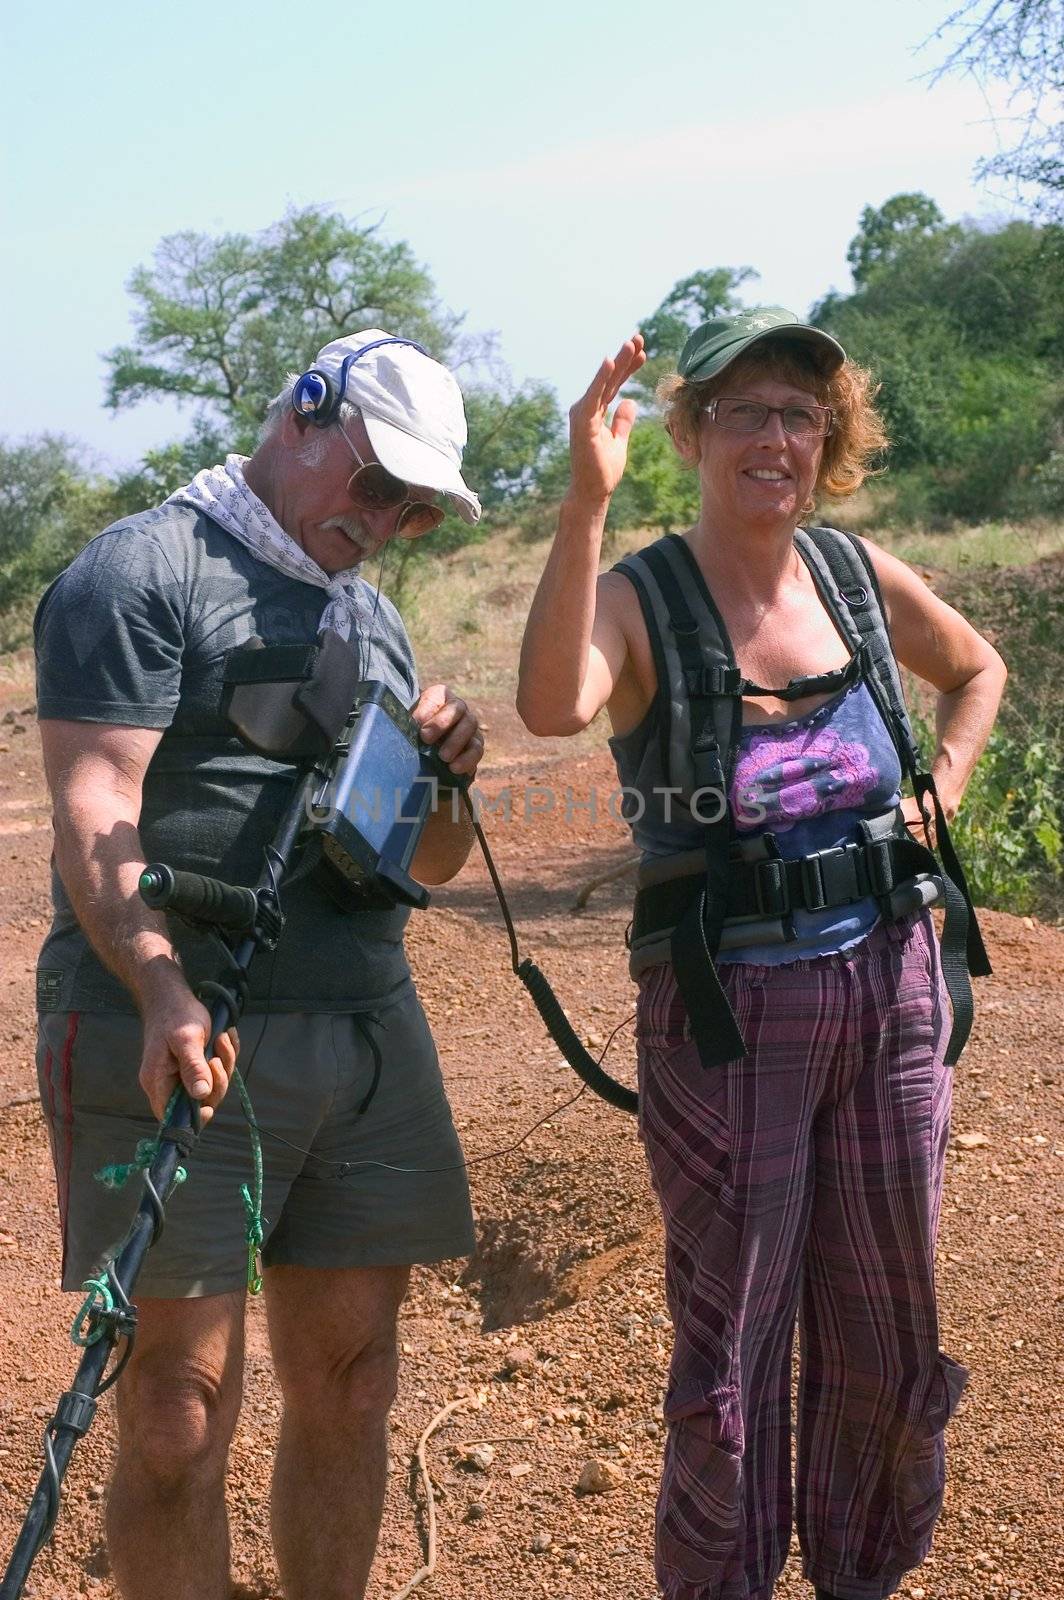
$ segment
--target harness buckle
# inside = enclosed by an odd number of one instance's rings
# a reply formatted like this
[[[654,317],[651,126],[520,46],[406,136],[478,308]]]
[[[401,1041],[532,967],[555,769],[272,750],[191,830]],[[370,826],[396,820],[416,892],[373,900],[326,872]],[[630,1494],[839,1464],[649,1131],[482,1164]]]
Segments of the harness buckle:
[[[715,697],[735,695],[739,693],[742,682],[742,675],[738,668],[720,665],[704,665],[696,669],[690,669],[684,672],[685,685],[689,697]]]
[[[860,850],[852,846],[836,846],[801,858],[801,879],[806,908],[813,912],[852,902],[863,897],[857,858],[861,855]]]

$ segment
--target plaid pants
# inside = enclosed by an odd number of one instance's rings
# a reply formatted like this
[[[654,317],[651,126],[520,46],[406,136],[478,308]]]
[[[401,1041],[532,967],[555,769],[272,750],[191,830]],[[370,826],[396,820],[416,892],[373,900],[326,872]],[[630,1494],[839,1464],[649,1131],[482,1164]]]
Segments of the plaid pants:
[[[944,1428],[959,1398],[967,1373],[939,1351],[933,1265],[949,1119],[951,1075],[943,1060],[949,1017],[931,918],[926,914],[902,923],[882,923],[853,951],[777,967],[723,963],[719,972],[750,1053],[720,1068],[702,1068],[670,965],[654,968],[641,979],[638,1027],[642,1134],[666,1229],[666,1288],[676,1334],[665,1407],[668,1435],[657,1516],[657,1579],[667,1600],[768,1600],[787,1556],[794,1515],[808,1579],[845,1600],[882,1600],[927,1553],[944,1492]],[[792,1494],[791,1367],[796,1317],[800,1350],[795,1487]]]

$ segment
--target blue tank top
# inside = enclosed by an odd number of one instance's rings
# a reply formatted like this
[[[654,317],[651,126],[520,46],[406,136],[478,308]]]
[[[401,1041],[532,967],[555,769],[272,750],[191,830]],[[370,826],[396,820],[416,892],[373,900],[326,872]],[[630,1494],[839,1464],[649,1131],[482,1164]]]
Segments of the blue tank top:
[[[803,716],[769,725],[747,725],[742,728],[728,803],[737,835],[748,838],[771,832],[788,860],[858,840],[857,823],[898,805],[902,772],[896,750],[865,683],[860,681]],[[609,740],[622,786],[638,791],[644,803],[627,809],[634,839],[646,860],[702,847],[704,830],[670,790],[661,765],[657,700],[634,731]],[[876,902],[871,899],[819,912],[794,912],[795,942],[737,947],[720,953],[718,960],[778,965],[848,949],[866,936],[880,917]]]

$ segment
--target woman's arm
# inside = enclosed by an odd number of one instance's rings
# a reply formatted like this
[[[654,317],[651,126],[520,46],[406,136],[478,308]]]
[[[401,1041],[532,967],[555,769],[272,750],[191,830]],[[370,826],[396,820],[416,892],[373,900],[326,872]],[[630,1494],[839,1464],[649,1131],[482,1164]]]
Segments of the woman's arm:
[[[1008,671],[999,653],[958,612],[939,598],[905,563],[864,539],[882,589],[893,646],[898,662],[939,690],[936,712],[937,746],[931,768],[947,820],[952,820],[994,724]]]
[[[618,618],[618,578],[597,577],[603,529],[610,499],[625,469],[628,438],[635,419],[635,403],[623,399],[609,422],[606,412],[623,385],[644,364],[643,339],[637,334],[623,344],[614,360],[604,360],[587,392],[570,410],[571,482],[560,510],[557,534],[531,607],[522,645],[516,709],[531,732],[542,735],[576,733],[589,724],[610,698],[627,660],[627,642]]]

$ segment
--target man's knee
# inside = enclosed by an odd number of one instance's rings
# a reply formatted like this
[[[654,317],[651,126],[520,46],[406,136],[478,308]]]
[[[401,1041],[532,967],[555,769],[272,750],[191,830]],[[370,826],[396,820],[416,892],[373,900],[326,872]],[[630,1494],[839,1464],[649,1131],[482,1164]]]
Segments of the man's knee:
[[[305,1351],[302,1360],[277,1365],[288,1414],[325,1420],[332,1428],[359,1427],[385,1417],[396,1396],[399,1363],[394,1325],[329,1352],[315,1352],[312,1346]]]
[[[136,1471],[158,1487],[172,1490],[188,1484],[213,1479],[223,1473],[239,1409],[240,1384],[187,1360],[176,1359],[170,1371],[130,1372],[121,1380],[119,1414],[120,1452]]]

